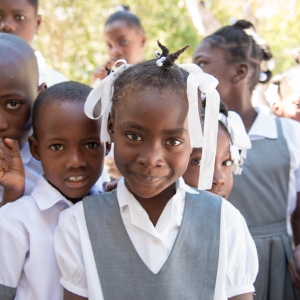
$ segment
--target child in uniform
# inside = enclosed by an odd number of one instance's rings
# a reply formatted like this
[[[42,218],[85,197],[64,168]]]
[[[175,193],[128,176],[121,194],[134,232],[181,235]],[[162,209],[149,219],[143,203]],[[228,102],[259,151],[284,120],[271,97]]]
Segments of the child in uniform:
[[[206,38],[199,44],[194,53],[194,62],[202,67],[204,71],[216,76],[220,82],[218,88],[221,98],[227,105],[229,109],[238,113],[242,119],[251,141],[252,147],[247,153],[247,159],[244,164],[242,176],[235,176],[232,191],[228,199],[244,216],[257,248],[260,266],[258,275],[255,284],[255,299],[268,299],[272,300],[297,299],[298,291],[294,290],[291,281],[288,270],[288,262],[292,255],[292,250],[290,238],[287,233],[287,216],[292,215],[293,234],[297,246],[300,242],[300,183],[300,126],[295,122],[286,118],[279,119],[266,115],[262,111],[254,109],[251,104],[252,91],[260,79],[260,63],[263,56],[262,51],[251,36],[244,32],[253,25],[245,20],[241,20],[232,26],[226,26]]]
[[[209,104],[204,130],[205,144],[202,173],[204,178],[198,185],[207,188],[206,176],[211,186],[214,161],[210,156],[215,154],[219,97],[215,89],[217,82],[214,77],[203,73],[201,69],[192,64],[175,66],[174,62],[185,48],[173,54],[161,44],[162,54],[156,53],[157,60],[152,60],[129,67],[125,64],[107,77],[90,95],[85,106],[85,113],[92,119],[95,104],[101,98],[103,119],[101,137],[115,142],[115,162],[124,177],[120,179],[116,190],[105,194],[101,197],[88,197],[68,210],[61,213],[55,236],[55,250],[62,277],[61,282],[65,289],[65,299],[165,299],[179,300],[188,299],[252,299],[253,285],[258,267],[255,247],[242,216],[232,205],[218,196],[204,191],[195,190],[186,185],[181,177],[187,168],[192,148],[203,146],[198,107],[198,87],[207,95]],[[107,131],[103,129],[108,121]]]
[[[38,12],[38,0],[0,0],[0,32],[2,32],[16,35],[22,38],[31,45],[34,37],[42,23],[42,19]],[[39,84],[46,83],[48,87],[60,82],[67,81],[67,79],[64,75],[59,72],[48,67],[41,53],[37,51],[36,56],[38,61],[39,73]]]
[[[27,141],[28,137],[31,133],[31,113],[33,104],[39,92],[44,89],[44,85],[38,86],[38,68],[35,55],[31,47],[22,39],[14,35],[0,33],[0,114],[1,118],[0,127],[0,156],[1,160],[0,193],[0,200],[4,204],[19,198],[24,194],[29,194],[33,188],[38,178],[42,173],[42,169],[40,163],[33,158],[30,153]],[[25,173],[25,183],[24,180],[24,171]]]
[[[300,88],[299,84],[300,76],[300,66],[296,66],[280,75],[276,75],[272,80],[270,85],[266,93],[266,97],[270,107],[272,113],[278,117],[290,118],[296,121],[300,122]],[[294,60],[299,63],[300,61],[300,53]]]
[[[37,182],[31,194],[5,206],[0,209],[0,300],[17,299],[27,300],[54,299],[63,299],[63,289],[59,282],[61,275],[55,257],[53,243],[54,230],[57,224],[59,212],[79,201],[85,196],[97,193],[102,189],[96,183],[102,172],[105,151],[105,146],[100,140],[100,131],[101,125],[99,121],[91,120],[84,114],[83,109],[85,100],[91,90],[88,86],[74,82],[66,82],[54,86],[41,93],[34,104],[33,113],[33,134],[29,139],[31,152],[35,159],[41,161],[44,172]]]
[[[217,146],[212,187],[209,191],[221,196],[226,199],[228,198],[233,186],[233,174],[240,175],[242,171],[241,165],[246,157],[246,151],[251,148],[251,143],[240,117],[235,112],[229,111],[229,113],[227,107],[222,101],[220,105],[219,122]],[[202,148],[194,148],[190,158],[188,167],[183,177],[185,183],[197,189],[202,155]],[[205,114],[201,115],[204,119]]]

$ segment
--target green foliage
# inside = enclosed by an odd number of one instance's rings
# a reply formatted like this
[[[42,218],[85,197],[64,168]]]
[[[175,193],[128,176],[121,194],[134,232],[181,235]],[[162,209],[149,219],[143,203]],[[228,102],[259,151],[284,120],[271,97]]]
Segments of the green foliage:
[[[106,46],[103,39],[103,31],[105,21],[109,15],[115,12],[115,7],[121,2],[115,1],[87,0],[53,0],[41,2],[40,11],[43,17],[43,23],[41,28],[35,41],[35,46],[47,59],[47,63],[54,68],[62,72],[70,79],[90,84],[91,82],[91,72],[99,65],[104,63],[107,59],[106,50]],[[187,45],[191,46],[186,53],[181,56],[181,61],[190,61],[193,50],[200,39],[194,27],[184,4],[179,6],[177,1],[170,1],[161,0],[149,1],[141,0],[129,5],[132,11],[138,15],[141,19],[148,38],[147,47],[145,54],[145,59],[153,58],[154,51],[158,50],[157,39],[166,44],[171,51],[175,51]]]
[[[103,37],[104,23],[108,16],[115,11],[115,6],[121,3],[117,0],[108,1],[98,0],[54,0],[40,2],[40,12],[43,17],[43,23],[35,42],[35,46],[47,59],[47,63],[52,67],[62,72],[70,79],[90,84],[92,71],[107,60],[106,47]],[[183,0],[137,0],[130,4],[131,10],[141,18],[148,40],[144,58],[149,59],[153,57],[154,50],[158,50],[156,41],[158,39],[169,47],[171,51],[175,51],[187,45],[192,46],[180,57],[180,61],[190,61],[193,51],[202,38],[197,34]],[[300,22],[296,19],[300,14],[300,3],[296,0],[285,1],[288,3],[297,2],[295,11],[291,13],[284,11],[267,17],[261,11],[261,4],[264,3],[269,2],[271,9],[274,2],[270,0],[249,0],[248,2],[252,5],[254,14],[258,14],[258,34],[270,44],[276,63],[276,68],[274,74],[284,71],[294,64],[291,54],[293,49],[299,46],[298,33],[300,29]],[[234,0],[229,2],[221,0],[205,0],[206,5],[223,25],[227,25],[230,17],[243,18],[243,6],[246,0]]]

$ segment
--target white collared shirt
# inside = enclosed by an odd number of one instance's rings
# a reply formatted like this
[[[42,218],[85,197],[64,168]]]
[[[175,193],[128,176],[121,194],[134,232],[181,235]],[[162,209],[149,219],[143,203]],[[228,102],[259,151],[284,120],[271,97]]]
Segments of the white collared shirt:
[[[286,140],[289,151],[290,157],[289,189],[288,191],[287,208],[287,216],[290,216],[294,211],[296,207],[297,203],[297,193],[300,192],[300,123],[290,119],[284,118],[280,118],[283,134]],[[258,114],[248,134],[251,140],[257,140],[269,138],[272,139],[276,139],[278,136],[276,124],[275,117],[270,115],[266,115],[261,109],[257,109]]]
[[[0,284],[12,288],[17,288],[15,299],[24,300],[56,300],[63,299],[63,289],[59,282],[61,274],[56,261],[53,244],[54,232],[58,222],[58,217],[60,212],[72,205],[63,195],[46,181],[44,177],[40,177],[37,182],[30,196],[25,196],[14,202],[7,204],[0,209]]]
[[[177,236],[183,215],[186,192],[195,193],[195,191],[185,184],[181,177],[177,183],[177,192],[167,204],[158,221],[157,226],[153,226],[146,212],[139,203],[127,189],[123,178],[118,182],[117,193],[121,216],[128,234],[137,252],[147,267],[155,274],[159,271],[169,256]],[[58,226],[55,233],[55,248],[57,260],[62,273],[61,283],[65,288],[73,293],[92,300],[104,300],[102,290],[93,255],[86,224],[83,203],[79,203],[60,214]],[[258,271],[258,262],[256,249],[243,217],[230,203],[223,199],[221,211],[221,222],[219,260],[214,300],[223,300],[240,294],[249,293],[254,291],[253,283]]]
[[[52,86],[58,83],[64,82],[69,80],[63,74],[47,66],[45,58],[42,55],[39,51],[36,51],[35,54],[37,59],[39,72],[39,84],[46,83],[48,87]]]

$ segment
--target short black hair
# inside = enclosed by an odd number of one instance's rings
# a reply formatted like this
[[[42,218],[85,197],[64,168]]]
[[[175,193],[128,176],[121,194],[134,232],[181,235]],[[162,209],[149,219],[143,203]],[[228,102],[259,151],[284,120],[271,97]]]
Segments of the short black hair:
[[[272,58],[272,55],[269,48],[258,46],[252,36],[248,35],[245,31],[247,29],[254,28],[254,26],[249,22],[245,20],[238,20],[234,25],[230,26],[225,26],[218,30],[214,33],[203,40],[203,42],[207,42],[213,47],[221,49],[225,54],[228,63],[237,62],[246,62],[252,67],[253,73],[249,83],[249,87],[251,92],[252,92],[259,81],[261,69],[260,66],[262,60],[268,60]],[[268,78],[270,78],[270,74],[266,74]]]
[[[189,73],[178,66],[174,64],[179,55],[185,51],[188,46],[172,54],[169,54],[169,50],[158,42],[158,44],[162,51],[160,56],[165,58],[161,67],[157,67],[157,59],[155,59],[143,62],[130,67],[117,77],[114,84],[114,92],[112,100],[112,106],[111,113],[113,118],[114,116],[116,106],[120,103],[124,104],[124,99],[130,98],[128,95],[137,91],[142,91],[148,88],[155,88],[162,91],[165,90],[171,90],[180,95],[182,95],[183,99],[187,99],[187,80]]]
[[[48,104],[55,103],[59,104],[62,103],[71,103],[69,102],[85,103],[86,100],[89,94],[92,90],[92,88],[84,84],[72,81],[67,82],[63,82],[52,86],[46,89],[39,94],[34,104],[33,108],[32,119],[33,137],[38,140],[38,134],[39,124],[44,112]]]
[[[26,72],[31,81],[36,82],[36,87],[38,88],[39,75],[38,68],[37,59],[33,50],[28,43],[21,38],[15,35],[6,33],[0,33],[0,62],[11,63],[12,65],[16,64],[16,60],[18,63],[18,68]]]
[[[38,11],[39,4],[39,0],[27,0],[29,4],[33,6],[36,12]]]
[[[125,21],[128,27],[133,28],[131,27],[136,28],[139,33],[144,34],[144,30],[140,20],[137,16],[130,12],[125,10],[126,11],[118,11],[115,13],[109,16],[105,23],[105,26],[119,20]]]

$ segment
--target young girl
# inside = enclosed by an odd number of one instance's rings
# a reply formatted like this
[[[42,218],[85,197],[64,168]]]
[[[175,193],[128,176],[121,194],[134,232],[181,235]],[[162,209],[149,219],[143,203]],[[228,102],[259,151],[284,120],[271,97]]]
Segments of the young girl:
[[[233,111],[228,112],[227,106],[221,102],[220,105],[219,122],[217,146],[212,187],[209,191],[221,196],[226,199],[228,198],[233,186],[233,173],[236,175],[240,175],[242,171],[241,165],[246,157],[246,151],[251,148],[251,143],[240,117]],[[188,167],[183,177],[185,183],[197,189],[202,155],[202,148],[194,148],[190,158]],[[203,101],[203,106],[206,104]],[[204,120],[204,114],[202,116]]]
[[[109,111],[108,131],[101,132],[101,136],[114,142],[116,165],[124,177],[119,181],[116,191],[104,194],[101,198],[90,197],[61,214],[55,237],[55,247],[58,263],[63,274],[61,282],[65,288],[65,299],[170,299],[174,300],[193,299],[252,299],[253,285],[258,267],[255,247],[242,216],[232,205],[220,197],[204,191],[195,190],[186,185],[181,177],[186,170],[193,147],[203,146],[198,107],[198,87],[207,94],[208,104],[204,130],[205,146],[201,172],[210,182],[209,186],[201,182],[206,189],[211,185],[213,162],[209,154],[215,155],[216,134],[219,109],[219,98],[215,89],[217,82],[214,77],[203,73],[196,65],[175,65],[174,61],[184,49],[171,55],[166,47],[161,46],[162,54],[155,53],[158,59],[149,61],[130,67],[124,65],[111,74],[90,94],[85,107],[86,114],[92,118],[95,105],[101,97],[103,124],[107,123]],[[211,168],[202,170],[203,165]]]
[[[266,93],[266,97],[270,107],[272,113],[278,117],[283,117],[292,119],[296,121],[300,122],[300,87],[299,83],[300,77],[300,66],[296,66],[282,74],[274,77]],[[294,60],[299,63],[300,61],[300,53]]]
[[[300,200],[300,182],[299,178],[300,166],[300,128],[298,124],[287,119],[278,119],[265,115],[260,111],[253,108],[251,104],[251,98],[252,92],[260,77],[260,63],[263,56],[262,51],[255,42],[244,30],[253,25],[246,21],[238,21],[235,25],[224,27],[202,41],[194,52],[194,63],[198,64],[207,72],[216,76],[220,82],[218,88],[221,98],[227,105],[229,109],[237,112],[241,117],[252,143],[252,147],[247,153],[247,159],[243,167],[244,171],[242,175],[234,178],[233,189],[228,200],[238,208],[245,218],[251,234],[255,241],[258,252],[260,265],[258,277],[255,283],[256,293],[255,299],[270,299],[275,300],[296,299],[296,292],[292,286],[288,270],[288,262],[292,255],[292,251],[290,239],[287,233],[286,224],[287,216],[292,215],[293,232],[296,244],[300,244],[300,228],[299,224]]]
[[[105,23],[104,34],[104,38],[108,48],[109,61],[95,70],[93,74],[93,81],[95,84],[107,76],[107,68],[111,69],[115,62],[120,59],[125,59],[130,64],[135,64],[142,61],[146,42],[146,37],[140,19],[129,11],[127,7],[122,6],[125,10],[118,11],[110,16]]]

